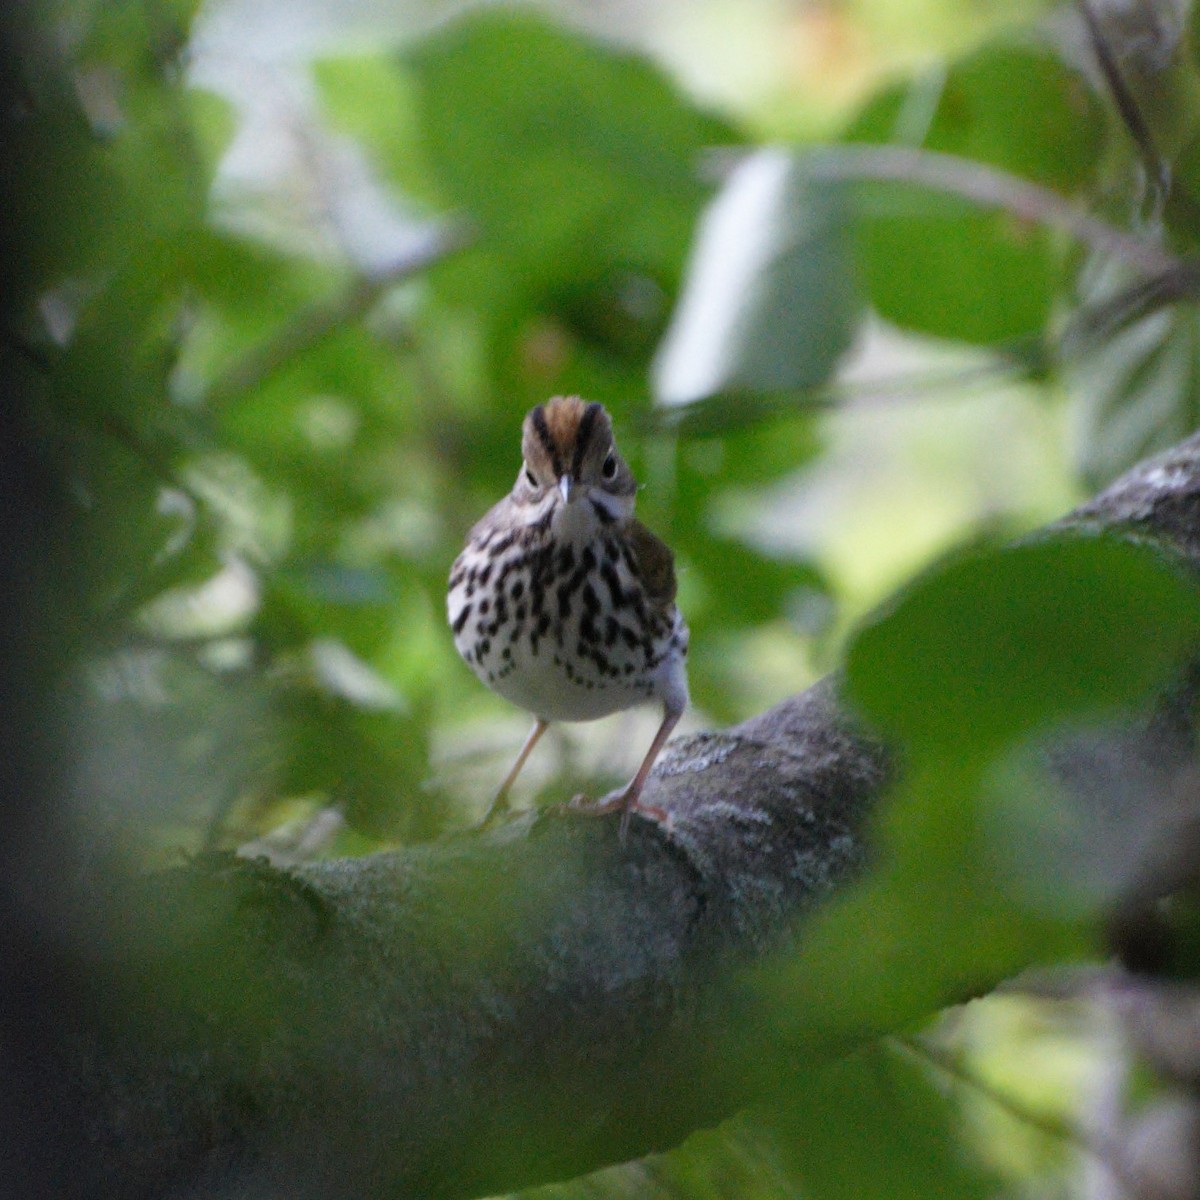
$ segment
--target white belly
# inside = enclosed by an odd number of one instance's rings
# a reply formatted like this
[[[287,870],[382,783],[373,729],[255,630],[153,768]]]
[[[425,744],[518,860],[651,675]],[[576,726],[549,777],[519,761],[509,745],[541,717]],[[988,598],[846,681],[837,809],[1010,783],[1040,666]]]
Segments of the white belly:
[[[654,679],[640,678],[635,685],[622,680],[600,679],[572,668],[572,678],[567,675],[558,648],[541,647],[537,656],[529,654],[529,643],[525,642],[522,649],[514,656],[512,671],[493,672],[495,678],[487,679],[487,671],[475,666],[476,674],[494,690],[519,707],[548,721],[584,721],[600,718],[636,705],[654,700],[657,694]]]

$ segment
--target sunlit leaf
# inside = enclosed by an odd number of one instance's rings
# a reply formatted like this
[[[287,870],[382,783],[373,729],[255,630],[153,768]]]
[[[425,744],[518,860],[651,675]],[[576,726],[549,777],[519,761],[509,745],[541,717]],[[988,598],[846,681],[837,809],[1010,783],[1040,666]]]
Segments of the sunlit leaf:
[[[668,406],[689,404],[721,392],[767,392],[812,386],[825,380],[850,344],[858,313],[842,193],[834,187],[806,182],[789,156],[779,150],[758,151],[737,165],[702,219],[682,297],[655,362],[653,376],[657,399]]]

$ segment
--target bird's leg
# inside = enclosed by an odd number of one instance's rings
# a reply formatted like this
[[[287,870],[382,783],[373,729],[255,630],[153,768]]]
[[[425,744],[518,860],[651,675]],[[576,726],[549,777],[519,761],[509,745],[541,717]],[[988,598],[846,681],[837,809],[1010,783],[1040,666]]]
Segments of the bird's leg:
[[[630,783],[620,792],[610,798],[592,802],[581,796],[574,799],[569,806],[571,810],[598,816],[621,809],[622,815],[619,830],[620,839],[624,840],[632,812],[637,811],[661,823],[666,823],[670,816],[664,809],[640,803],[640,796],[650,772],[662,749],[682,714],[683,708],[666,708],[663,720],[640,766]]]
[[[500,787],[480,825],[484,829],[509,811],[508,792],[515,781],[528,757],[547,728],[549,723],[541,718],[537,718],[520,751],[512,767]]]
[[[661,823],[668,821],[668,813],[661,808],[641,804],[640,796],[647,778],[662,749],[682,714],[682,709],[668,709],[664,713],[664,718],[636,774],[617,801],[622,810],[619,832],[620,839],[624,841],[632,812],[636,810]]]

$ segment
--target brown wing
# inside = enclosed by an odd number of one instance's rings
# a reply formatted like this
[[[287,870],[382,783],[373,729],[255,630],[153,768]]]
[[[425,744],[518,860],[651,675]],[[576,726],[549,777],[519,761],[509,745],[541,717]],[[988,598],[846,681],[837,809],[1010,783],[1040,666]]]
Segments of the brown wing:
[[[636,519],[631,522],[626,532],[649,600],[665,608],[674,600],[676,593],[676,581],[672,553],[666,544]]]

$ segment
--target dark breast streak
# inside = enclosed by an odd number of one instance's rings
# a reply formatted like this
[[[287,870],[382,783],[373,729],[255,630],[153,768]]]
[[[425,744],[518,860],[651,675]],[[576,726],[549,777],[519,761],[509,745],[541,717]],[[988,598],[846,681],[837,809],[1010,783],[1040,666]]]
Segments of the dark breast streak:
[[[495,685],[522,668],[522,662],[547,657],[566,683],[587,690],[612,688],[652,694],[650,676],[666,655],[682,650],[674,609],[648,600],[634,557],[619,536],[607,534],[578,550],[569,544],[559,547],[540,539],[537,545],[510,544],[499,561],[481,554],[463,557],[475,565],[455,567],[465,604],[452,627],[461,652],[484,681]]]

